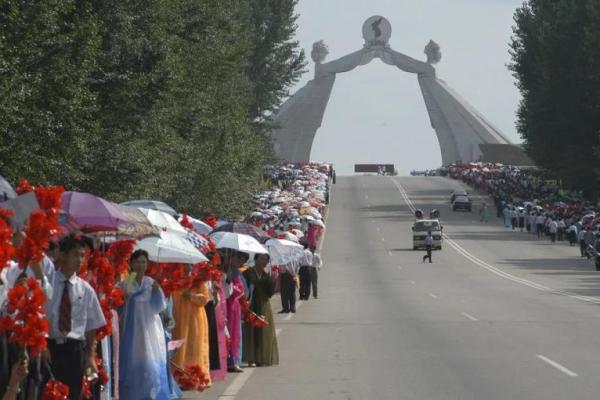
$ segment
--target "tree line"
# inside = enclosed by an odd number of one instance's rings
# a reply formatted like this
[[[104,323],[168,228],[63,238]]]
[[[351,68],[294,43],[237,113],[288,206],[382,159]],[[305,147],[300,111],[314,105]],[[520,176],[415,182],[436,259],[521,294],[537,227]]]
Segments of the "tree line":
[[[538,165],[560,179],[567,188],[582,191],[588,199],[597,199],[599,194],[600,160],[600,0],[528,0],[515,12],[513,34],[510,46],[512,61],[509,67],[515,76],[522,98],[517,115],[517,128],[524,141],[525,150]]]
[[[273,157],[269,139],[270,117],[306,67],[305,55],[293,38],[296,30],[295,0],[0,0],[0,173],[12,182],[25,177],[33,184],[65,184],[67,189],[90,192],[117,202],[138,198],[160,199],[190,213],[210,212],[233,216],[246,210],[250,195],[259,187],[264,165]]]

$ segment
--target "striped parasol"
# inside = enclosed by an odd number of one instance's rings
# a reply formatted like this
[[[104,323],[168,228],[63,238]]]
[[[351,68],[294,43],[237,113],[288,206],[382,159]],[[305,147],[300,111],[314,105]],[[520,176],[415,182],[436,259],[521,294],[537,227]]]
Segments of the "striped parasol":
[[[266,232],[260,229],[253,225],[245,223],[229,223],[216,228],[211,234],[218,232],[229,232],[248,235],[252,237],[261,243],[263,243],[272,238]]]

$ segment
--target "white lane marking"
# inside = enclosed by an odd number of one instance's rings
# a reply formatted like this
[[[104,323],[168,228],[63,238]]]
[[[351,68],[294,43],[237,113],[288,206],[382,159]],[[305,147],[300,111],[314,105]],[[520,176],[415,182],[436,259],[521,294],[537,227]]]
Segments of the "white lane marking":
[[[460,254],[475,264],[499,276],[517,283],[542,291],[561,295],[589,303],[600,304],[600,299],[592,297],[579,295],[574,293],[545,286],[526,279],[515,276],[489,264],[478,258],[463,248],[456,242],[450,238],[448,234],[444,233],[443,236],[447,243]],[[397,188],[408,206],[413,212],[416,210],[403,187],[391,177],[390,178]]]
[[[299,310],[304,302],[303,300],[300,300],[296,302],[296,312]],[[294,313],[288,313],[283,319],[283,320],[288,321],[296,314]]]
[[[410,280],[410,282],[413,286],[414,285],[417,283],[413,280]]]
[[[402,270],[404,268],[401,266],[397,266],[398,270]]]
[[[365,199],[367,199],[368,201],[369,197],[369,196],[365,194]]]
[[[237,376],[230,384],[222,395],[218,397],[219,400],[224,399],[232,399],[236,397],[240,391],[254,371],[256,369],[245,369],[244,373]],[[280,337],[279,336],[283,329],[278,327],[275,331],[276,337]]]
[[[393,253],[390,251],[388,251],[388,255],[391,256],[393,256]]]
[[[468,319],[472,321],[478,321],[478,319],[469,314],[465,312],[462,312],[461,314]]]
[[[382,242],[385,242],[385,238],[383,236],[381,239]]]
[[[550,359],[542,355],[537,355],[537,359],[538,358],[555,368],[560,371],[571,377],[576,377],[579,375],[578,374],[565,367],[557,362]]]
[[[238,395],[238,394],[247,381],[251,376],[256,369],[245,369],[243,373],[238,375],[229,385],[225,390],[222,395],[218,397],[219,400],[222,399],[233,398]]]
[[[434,299],[437,299],[440,298],[436,295],[432,293],[431,293],[428,295]]]
[[[379,233],[381,230],[381,229],[382,228],[378,227],[376,228]]]

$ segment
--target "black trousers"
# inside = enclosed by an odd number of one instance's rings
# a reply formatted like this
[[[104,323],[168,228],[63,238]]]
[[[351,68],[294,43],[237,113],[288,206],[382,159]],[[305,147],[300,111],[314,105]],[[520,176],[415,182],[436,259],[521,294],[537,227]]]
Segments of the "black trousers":
[[[69,400],[81,400],[82,396],[82,381],[85,371],[85,341],[70,340],[63,344],[57,344],[54,340],[48,339],[48,348],[50,352],[51,360],[51,368],[56,380],[60,381],[66,384],[70,389]]]
[[[218,331],[216,319],[215,309],[215,305],[213,301],[209,301],[205,306],[205,312],[206,312],[209,330],[209,362],[210,370],[217,370],[221,369],[220,362],[218,339]]]
[[[543,228],[544,228],[543,224],[537,223],[536,225],[536,229],[537,237],[541,237],[543,233]]]
[[[432,261],[432,246],[428,245],[427,247],[426,245],[426,252],[427,252],[425,256],[423,256],[423,261],[424,263],[426,259],[429,259],[430,264]]]
[[[280,275],[281,297],[283,311],[288,312],[292,311],[295,312],[296,294],[296,285],[294,279],[292,275],[288,273],[284,273]]]
[[[312,287],[313,297],[316,298],[318,297],[318,268],[312,267],[310,268],[311,274],[311,283]]]
[[[301,266],[299,270],[300,287],[299,290],[300,300],[308,300],[310,296],[311,288],[311,266]]]
[[[580,245],[580,249],[581,255],[582,257],[587,256],[587,245],[585,241],[583,240],[581,240],[579,241]]]

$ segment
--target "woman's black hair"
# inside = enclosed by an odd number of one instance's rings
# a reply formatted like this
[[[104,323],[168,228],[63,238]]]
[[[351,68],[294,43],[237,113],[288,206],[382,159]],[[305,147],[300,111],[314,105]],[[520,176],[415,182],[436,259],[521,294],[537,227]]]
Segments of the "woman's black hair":
[[[130,258],[130,262],[131,262],[143,256],[144,257],[148,260],[149,260],[149,256],[148,252],[142,249],[138,249],[131,254]]]
[[[249,258],[249,254],[243,252],[237,251],[235,254],[237,257],[243,260],[243,262],[247,262]]]
[[[270,255],[266,253],[262,254],[255,254],[254,259],[256,262],[259,256],[266,256],[267,258],[267,262],[271,261],[270,260]]]

